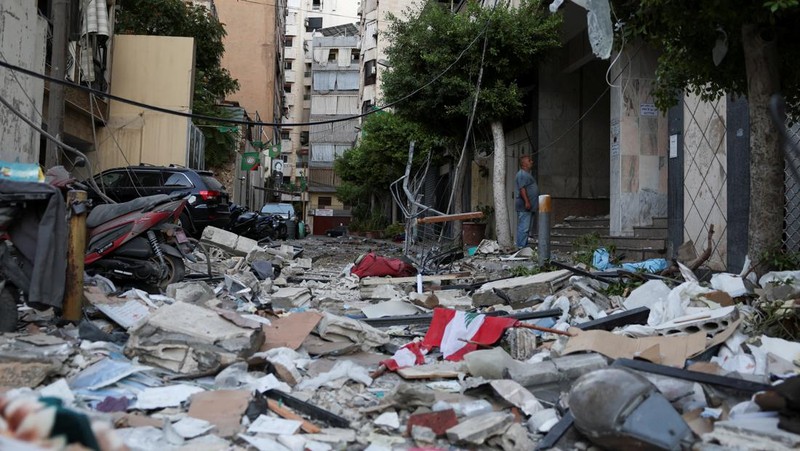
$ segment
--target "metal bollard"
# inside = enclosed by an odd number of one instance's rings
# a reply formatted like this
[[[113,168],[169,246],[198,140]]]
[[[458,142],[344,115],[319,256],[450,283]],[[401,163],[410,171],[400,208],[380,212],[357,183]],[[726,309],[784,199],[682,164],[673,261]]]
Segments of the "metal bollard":
[[[540,266],[544,266],[549,261],[551,256],[550,243],[550,227],[551,205],[551,195],[539,195],[538,220],[538,261]]]
[[[62,315],[64,320],[72,322],[80,321],[82,314],[84,260],[86,245],[86,213],[84,204],[87,199],[87,191],[71,190],[67,192],[67,207],[70,211],[69,228],[69,239],[67,259],[66,287],[63,304]],[[76,210],[72,207],[77,204]]]

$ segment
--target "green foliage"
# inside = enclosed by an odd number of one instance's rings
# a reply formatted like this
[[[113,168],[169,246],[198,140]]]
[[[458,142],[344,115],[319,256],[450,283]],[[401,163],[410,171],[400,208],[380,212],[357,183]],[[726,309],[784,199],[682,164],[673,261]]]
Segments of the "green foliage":
[[[740,0],[723,2],[715,0],[611,0],[615,16],[623,23],[626,45],[635,45],[636,39],[641,39],[656,47],[660,52],[654,95],[657,104],[663,111],[676,103],[678,93],[685,91],[698,95],[704,100],[714,100],[727,93],[747,94],[747,79],[742,37],[742,26],[748,24],[757,25],[762,38],[776,41],[781,87],[790,111],[796,112],[800,93],[800,49],[796,44],[800,38],[800,11],[797,0],[747,1]],[[718,67],[713,63],[712,52],[718,40],[727,42],[728,51]]]
[[[778,271],[797,270],[800,266],[800,253],[796,252],[791,252],[781,249],[777,249],[764,252],[761,258],[761,262],[765,264],[768,269],[774,271]]]
[[[609,254],[611,264],[616,264],[620,262],[616,254],[616,246],[612,244],[607,245],[602,243],[601,237],[596,231],[588,234],[582,235],[573,240],[572,245],[574,252],[574,257],[577,262],[582,263],[591,268],[595,250],[601,248],[605,248]]]
[[[521,277],[534,275],[538,274],[542,272],[542,268],[538,266],[516,266],[509,271],[513,277]]]
[[[414,164],[415,170],[423,164],[429,152],[440,155],[444,140],[424,131],[420,126],[393,113],[385,112],[368,116],[363,125],[363,137],[356,147],[347,151],[334,162],[335,171],[342,181],[336,192],[337,197],[344,203],[355,206],[366,204],[373,193],[388,198],[389,185],[404,174],[408,158],[409,141],[416,141],[415,147]]]
[[[188,5],[181,0],[123,0],[116,16],[116,32],[120,34],[133,34],[167,36],[193,37],[195,41],[195,63],[194,88],[192,110],[196,114],[227,118],[229,114],[225,108],[217,105],[225,96],[237,91],[239,87],[238,83],[221,64],[224,48],[223,39],[226,34],[224,26],[201,5]],[[196,120],[206,138],[206,166],[216,167],[229,162],[239,138],[237,134],[222,131],[213,125],[225,125]]]
[[[384,232],[385,236],[390,238],[395,236],[400,235],[405,233],[405,226],[401,223],[393,223],[385,227]]]
[[[489,223],[494,213],[494,207],[490,205],[477,204],[476,211],[481,211],[484,217],[472,220],[473,222],[480,223]]]
[[[791,341],[797,341],[800,337],[800,315],[798,315],[793,300],[769,300],[763,297],[752,304],[755,308],[749,320],[749,324],[753,331],[753,335],[765,335],[776,338],[780,338]]]
[[[408,19],[390,16],[387,53],[392,67],[382,77],[384,93],[388,102],[399,100],[419,88],[421,80],[435,80],[395,107],[398,114],[416,121],[437,132],[462,139],[466,120],[473,108],[474,94],[479,70],[483,67],[482,83],[476,117],[476,124],[486,124],[490,121],[518,117],[523,111],[521,87],[534,82],[531,75],[548,50],[560,46],[559,32],[561,21],[560,14],[550,14],[545,3],[533,0],[523,0],[518,8],[482,8],[477,1],[470,1],[465,13],[453,14],[437,1],[430,0],[406,12]],[[486,53],[482,55],[484,40],[486,40]]]

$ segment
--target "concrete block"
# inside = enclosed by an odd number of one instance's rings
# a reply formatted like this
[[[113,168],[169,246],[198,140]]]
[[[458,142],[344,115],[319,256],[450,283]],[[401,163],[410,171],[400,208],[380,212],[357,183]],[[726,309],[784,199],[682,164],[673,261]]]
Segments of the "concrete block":
[[[166,288],[166,294],[178,302],[183,302],[193,304],[201,304],[216,297],[214,291],[206,282],[200,281],[194,282],[182,282],[171,284]]]
[[[543,297],[553,294],[564,285],[572,274],[569,270],[560,270],[533,275],[500,280],[484,284],[472,295],[473,306],[486,306],[506,303],[503,299],[495,293],[495,290],[503,292],[513,303],[522,302],[534,296]]]
[[[426,413],[413,414],[409,418],[407,424],[407,434],[412,434],[412,428],[420,426],[429,428],[434,432],[435,436],[443,436],[447,430],[457,425],[458,421],[454,409],[445,410]]]
[[[476,445],[480,445],[484,443],[486,439],[505,432],[513,421],[513,415],[501,412],[492,412],[471,418],[447,430],[446,434],[449,441],[455,444]]]
[[[541,386],[558,383],[561,378],[558,369],[553,361],[544,361],[536,363],[515,365],[508,368],[510,378],[526,387]]]
[[[223,249],[229,252],[233,252],[236,248],[236,244],[238,239],[238,235],[215,227],[209,226],[204,229],[201,238],[202,242],[214,245]]]
[[[599,369],[605,368],[609,365],[607,359],[601,354],[576,354],[564,356],[553,359],[553,362],[560,374],[561,379],[566,379],[571,380],[576,379],[586,373]]]

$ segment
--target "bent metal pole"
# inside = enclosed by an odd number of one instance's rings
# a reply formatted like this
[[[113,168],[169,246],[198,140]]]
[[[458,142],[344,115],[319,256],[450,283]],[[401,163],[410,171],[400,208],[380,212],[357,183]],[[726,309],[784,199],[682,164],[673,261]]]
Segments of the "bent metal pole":
[[[550,240],[550,227],[551,205],[551,195],[539,195],[538,224],[538,260],[539,266],[543,266],[551,259]]]

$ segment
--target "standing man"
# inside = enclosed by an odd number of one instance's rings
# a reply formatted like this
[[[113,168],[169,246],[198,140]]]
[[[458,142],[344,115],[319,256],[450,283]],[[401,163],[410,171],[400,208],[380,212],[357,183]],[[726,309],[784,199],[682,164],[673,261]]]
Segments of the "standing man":
[[[521,155],[519,159],[520,168],[515,178],[516,191],[515,208],[518,216],[518,220],[515,243],[518,248],[523,248],[528,246],[528,239],[534,213],[538,210],[538,185],[531,173],[533,162],[530,155]]]

